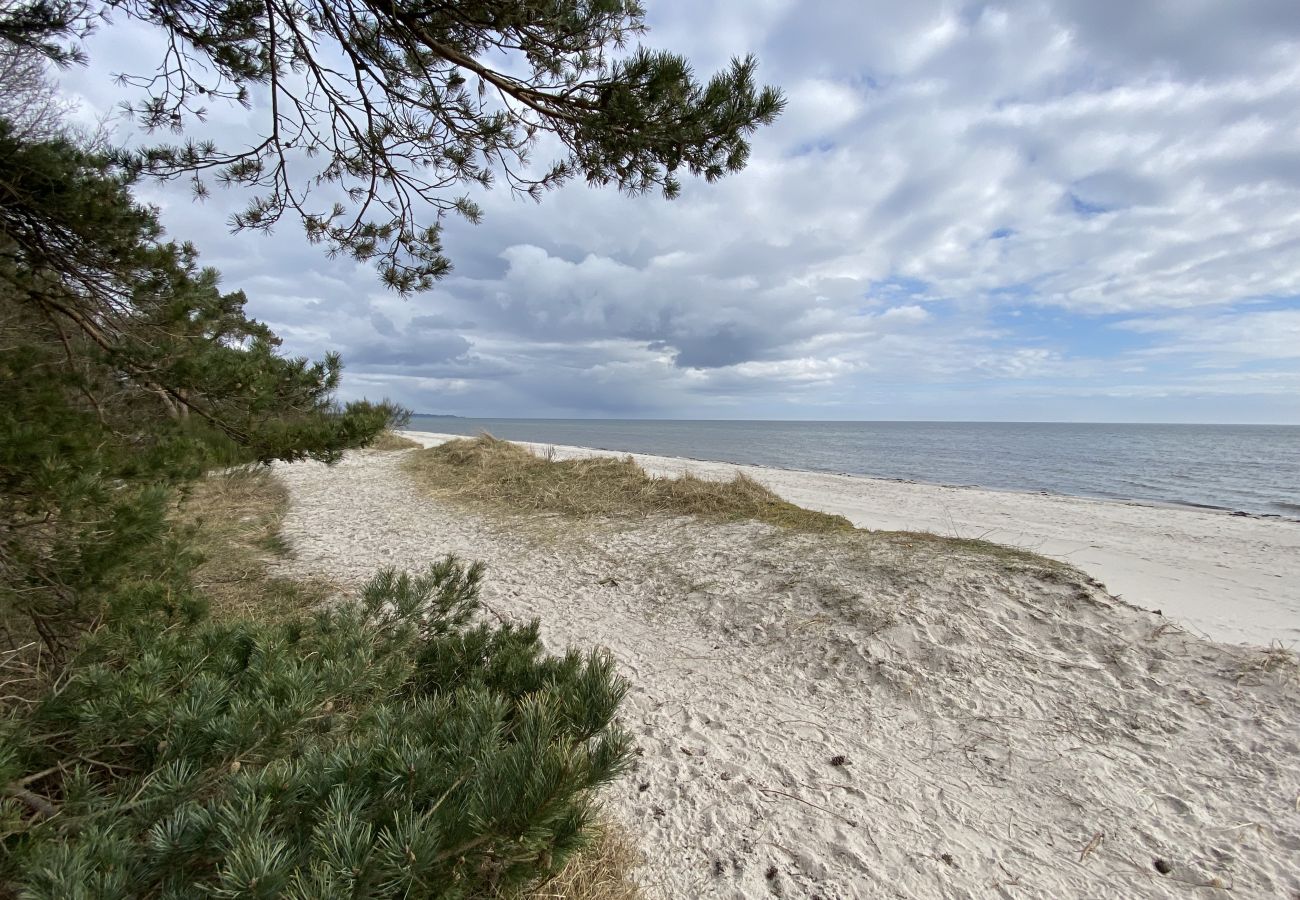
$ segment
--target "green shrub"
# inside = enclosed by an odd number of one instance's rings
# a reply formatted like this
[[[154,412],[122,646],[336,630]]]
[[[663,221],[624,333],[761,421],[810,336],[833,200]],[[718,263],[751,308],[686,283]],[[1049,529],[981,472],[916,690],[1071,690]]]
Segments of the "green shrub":
[[[89,639],[63,683],[29,711],[13,714],[0,735],[0,778],[7,787],[0,811],[4,882],[31,898],[222,897],[476,897],[553,875],[584,839],[594,789],[618,775],[628,757],[629,738],[612,720],[626,688],[605,654],[544,656],[536,625],[492,627],[472,622],[482,567],[446,559],[419,577],[381,571],[357,602],[290,622],[180,620],[146,609],[114,611],[110,625]]]

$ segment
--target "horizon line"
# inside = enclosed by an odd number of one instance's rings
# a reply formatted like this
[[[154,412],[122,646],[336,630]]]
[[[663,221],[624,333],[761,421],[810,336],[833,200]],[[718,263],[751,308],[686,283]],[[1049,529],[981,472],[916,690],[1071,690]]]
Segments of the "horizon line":
[[[1247,422],[1056,420],[976,419],[811,419],[751,418],[683,418],[640,416],[540,416],[472,415],[440,413],[413,412],[411,417],[476,420],[627,422],[699,422],[703,423],[726,422],[796,424],[800,423],[835,424],[991,424],[1026,425],[1115,425],[1300,428],[1300,422]]]

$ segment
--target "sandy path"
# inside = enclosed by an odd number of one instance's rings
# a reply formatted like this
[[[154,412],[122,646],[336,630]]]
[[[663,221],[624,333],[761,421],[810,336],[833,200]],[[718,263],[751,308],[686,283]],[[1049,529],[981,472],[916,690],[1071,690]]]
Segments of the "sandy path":
[[[634,684],[622,717],[641,747],[636,770],[609,790],[612,811],[640,837],[648,859],[643,876],[652,897],[1116,897],[1290,897],[1300,891],[1300,722],[1293,664],[1202,641],[1152,615],[1115,603],[1091,583],[1057,572],[1009,568],[1003,560],[892,537],[867,541],[795,535],[752,524],[722,526],[658,519],[581,526],[553,519],[491,521],[419,495],[401,470],[398,454],[354,454],[332,469],[310,463],[279,468],[293,497],[284,532],[297,556],[288,569],[358,585],[380,564],[416,568],[449,551],[489,563],[485,601],[503,618],[541,617],[548,647],[605,645]],[[1172,864],[1168,875],[1155,871],[1156,858]]]
[[[1290,648],[1300,647],[1300,522],[1234,516],[1226,513],[1078,498],[897,482],[856,476],[823,474],[634,454],[634,458],[651,473],[676,475],[689,469],[704,477],[729,478],[738,469],[803,507],[844,515],[861,528],[924,531],[946,536],[975,537],[1020,547],[1071,563],[1105,583],[1109,590],[1136,605],[1159,610],[1181,624],[1217,640],[1266,645],[1276,641]],[[627,455],[576,447],[556,447],[559,456]],[[411,431],[408,435],[429,444],[455,436]]]

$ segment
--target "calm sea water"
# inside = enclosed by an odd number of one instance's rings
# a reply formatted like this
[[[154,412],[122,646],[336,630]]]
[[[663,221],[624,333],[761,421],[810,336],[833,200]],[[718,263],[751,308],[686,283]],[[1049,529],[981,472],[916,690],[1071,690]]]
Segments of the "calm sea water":
[[[471,435],[483,431],[508,439],[944,484],[1197,506],[1300,519],[1300,426],[1243,426],[1005,423],[693,421],[655,420],[470,419],[414,416],[411,429]]]

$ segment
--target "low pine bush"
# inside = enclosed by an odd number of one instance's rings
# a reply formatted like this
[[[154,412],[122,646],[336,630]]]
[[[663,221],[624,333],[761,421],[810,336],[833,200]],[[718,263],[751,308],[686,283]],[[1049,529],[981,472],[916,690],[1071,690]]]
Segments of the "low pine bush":
[[[554,874],[585,838],[595,789],[617,776],[629,757],[629,738],[613,720],[626,688],[605,654],[544,655],[535,622],[525,627],[477,625],[474,615],[482,570],[448,558],[417,577],[384,570],[366,587],[359,602],[288,621],[267,623],[160,612],[156,603],[114,612],[109,625],[90,637],[63,682],[32,708],[13,713],[0,732],[2,879],[8,888],[30,898],[220,897],[225,898],[479,897],[536,884]]]

